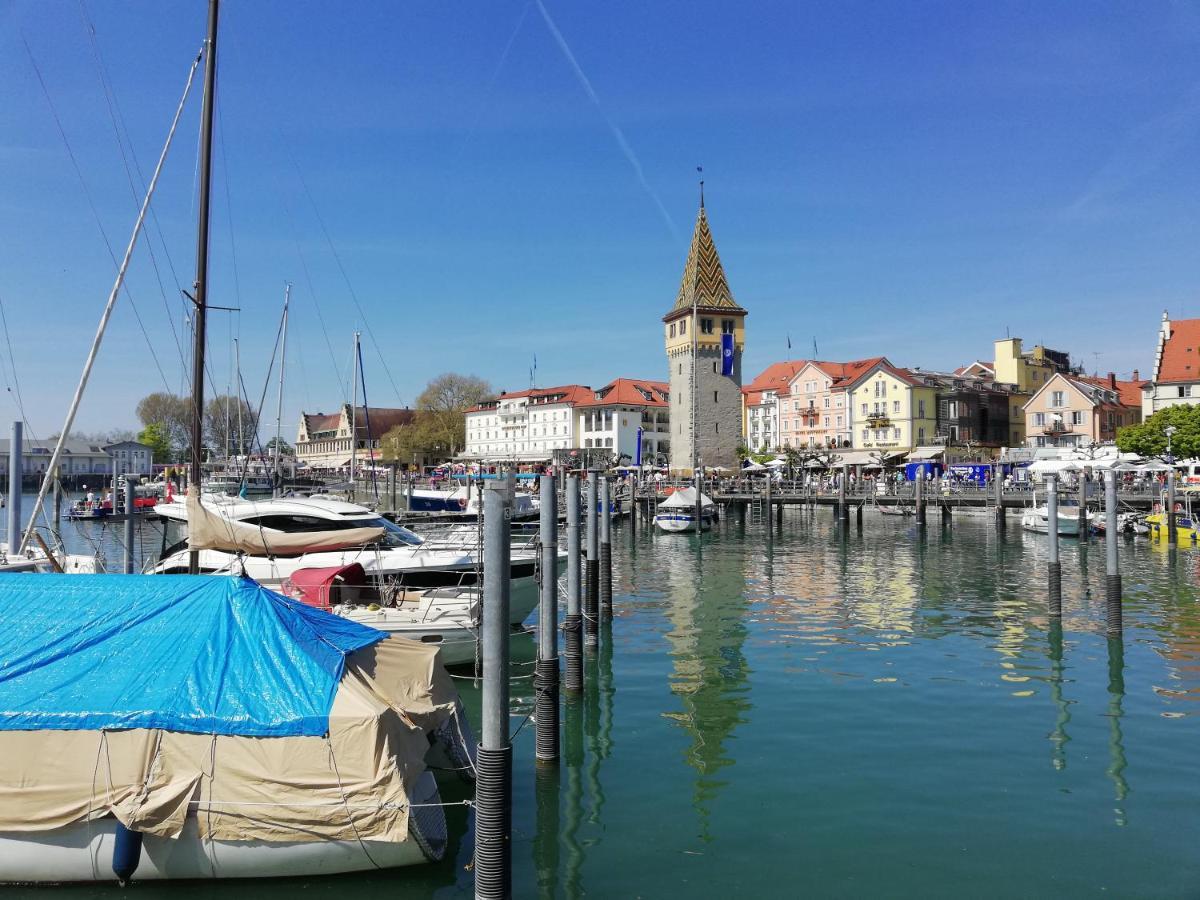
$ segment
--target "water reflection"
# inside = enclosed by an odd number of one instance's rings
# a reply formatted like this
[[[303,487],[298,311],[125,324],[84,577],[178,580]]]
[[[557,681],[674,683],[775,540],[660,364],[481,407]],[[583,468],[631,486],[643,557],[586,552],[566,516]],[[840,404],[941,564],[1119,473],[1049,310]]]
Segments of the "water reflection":
[[[1123,641],[1119,638],[1111,638],[1107,640],[1108,660],[1108,706],[1106,714],[1109,720],[1109,765],[1107,773],[1114,785],[1114,818],[1117,825],[1122,826],[1127,823],[1125,800],[1130,790],[1124,775],[1127,765],[1121,721],[1123,714],[1123,700],[1125,692],[1124,670],[1125,666]]]
[[[1049,682],[1051,697],[1055,710],[1054,728],[1050,737],[1052,746],[1051,757],[1053,767],[1057,770],[1064,770],[1067,765],[1066,744],[1071,740],[1066,730],[1070,720],[1070,701],[1065,700],[1062,689],[1063,679],[1063,633],[1061,621],[1054,620],[1050,623],[1048,633],[1049,657],[1051,662]]]
[[[582,880],[582,870],[584,855],[579,833],[583,815],[582,771],[584,759],[583,722],[583,703],[581,698],[569,697],[565,704],[563,719],[563,739],[564,761],[566,765],[562,841],[566,859],[563,882],[563,887],[567,897],[578,897],[583,895]]]
[[[748,634],[744,619],[749,606],[745,597],[745,579],[737,568],[722,565],[715,559],[699,575],[682,567],[672,578],[667,616],[672,626],[666,637],[671,645],[672,669],[669,688],[680,699],[682,709],[662,713],[683,728],[691,740],[683,755],[696,774],[693,786],[693,803],[701,819],[700,835],[704,841],[710,841],[709,820],[711,803],[726,782],[716,775],[734,761],[724,745],[739,724],[744,723],[751,704],[748,694],[750,669],[742,649]]]

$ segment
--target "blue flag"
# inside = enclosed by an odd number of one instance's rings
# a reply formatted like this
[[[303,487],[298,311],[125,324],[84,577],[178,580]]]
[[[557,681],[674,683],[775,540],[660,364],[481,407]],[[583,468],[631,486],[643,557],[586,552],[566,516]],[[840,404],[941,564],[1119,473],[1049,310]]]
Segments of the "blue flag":
[[[637,431],[637,441],[635,465],[640,467],[642,464],[642,460],[643,448],[642,448],[644,429],[639,427]]]
[[[734,336],[731,334],[722,334],[722,376],[731,376],[733,372],[734,362]]]

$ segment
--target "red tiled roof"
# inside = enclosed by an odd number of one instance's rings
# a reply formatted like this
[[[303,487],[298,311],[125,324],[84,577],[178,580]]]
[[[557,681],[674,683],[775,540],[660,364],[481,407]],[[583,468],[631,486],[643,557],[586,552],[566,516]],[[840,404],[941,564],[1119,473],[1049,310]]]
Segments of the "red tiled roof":
[[[592,397],[593,393],[591,388],[585,385],[572,384],[552,387],[527,389],[519,391],[505,392],[494,398],[469,409],[465,412],[476,412],[494,409],[500,401],[528,397],[531,403],[544,403],[559,402],[575,405],[582,403]]]
[[[845,362],[837,362],[817,360],[812,360],[812,365],[820,370],[831,379],[833,388],[839,388],[856,380],[866,371],[881,363],[891,368],[891,364],[885,356],[875,357]],[[794,389],[792,395],[797,393]]]
[[[747,385],[743,386],[742,390],[747,405],[755,405],[762,402],[762,394],[766,391],[774,390],[780,395],[786,395],[790,380],[807,364],[809,360],[792,360],[771,364]]]
[[[1065,377],[1072,381],[1111,390],[1115,390],[1119,399],[1119,405],[1140,409],[1142,401],[1141,388],[1147,381],[1130,381],[1116,380],[1109,377],[1105,377],[1078,375],[1070,375]]]
[[[579,406],[623,405],[664,407],[668,405],[670,393],[669,384],[664,382],[636,379],[618,378],[593,393],[590,399],[579,402]],[[648,393],[651,399],[645,398]]]
[[[994,374],[994,369],[993,364],[980,360],[976,360],[970,364],[956,368],[952,373],[956,375],[964,375],[968,373],[973,369],[978,367],[989,373]]]
[[[316,432],[336,430],[340,423],[340,414],[318,414],[303,414],[306,430],[310,436]]]
[[[356,407],[354,411],[355,430],[360,437],[372,439],[379,439],[394,427],[411,424],[415,414],[414,410],[407,408],[370,408]],[[369,418],[370,434],[366,433]]]
[[[1200,381],[1200,319],[1185,319],[1170,321],[1170,335],[1165,343],[1156,380],[1160,382],[1181,382]]]

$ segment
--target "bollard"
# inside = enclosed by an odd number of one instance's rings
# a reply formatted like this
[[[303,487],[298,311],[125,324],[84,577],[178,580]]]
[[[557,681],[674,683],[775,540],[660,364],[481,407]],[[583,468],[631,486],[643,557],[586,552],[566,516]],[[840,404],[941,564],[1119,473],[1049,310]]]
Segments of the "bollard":
[[[511,896],[512,749],[508,731],[509,711],[509,627],[512,496],[506,483],[498,480],[488,486],[484,496],[483,589],[483,681],[482,685],[481,740],[477,753],[475,862],[475,898],[506,898]]]
[[[1003,480],[1001,467],[997,465],[994,470],[994,487],[996,499],[996,522],[998,527],[1003,529],[1006,515],[1004,505]]]
[[[567,613],[564,623],[565,667],[565,687],[568,692],[579,693],[583,691],[582,650],[582,620],[581,611],[582,601],[581,578],[580,492],[578,475],[569,475],[566,480],[567,538],[568,550],[567,573]]]
[[[586,550],[585,575],[584,642],[586,648],[598,647],[599,561],[597,509],[598,501],[598,472],[590,469],[587,474]]]
[[[535,757],[538,762],[557,762],[559,757],[559,691],[560,669],[557,641],[557,553],[557,499],[554,475],[542,475],[540,481],[540,507],[541,577],[538,622],[538,657],[535,675]]]
[[[1112,471],[1104,472],[1105,488],[1105,506],[1106,528],[1105,532],[1106,554],[1106,631],[1109,636],[1119,636],[1123,630],[1122,613],[1122,584],[1119,570],[1118,547],[1118,513],[1116,473]]]
[[[134,574],[136,570],[134,556],[135,528],[134,508],[135,490],[138,480],[136,476],[127,473],[125,482],[124,495],[125,519],[124,524],[124,574]]]
[[[1078,501],[1079,506],[1078,515],[1078,535],[1080,540],[1087,540],[1089,535],[1087,507],[1087,483],[1086,472],[1081,472],[1079,480]]]
[[[611,533],[612,514],[610,509],[612,494],[609,477],[600,477],[600,498],[601,502],[599,548],[599,604],[602,615],[612,616],[612,578]]]
[[[11,437],[9,459],[7,547],[9,556],[16,556],[21,546],[21,498],[23,475],[22,471],[23,455],[23,425],[21,421],[13,421],[11,428]],[[31,524],[36,515],[31,518]]]
[[[1059,542],[1057,488],[1056,479],[1054,475],[1045,475],[1047,495],[1047,522],[1049,545],[1048,581],[1049,616],[1060,619],[1062,614],[1061,591],[1061,565],[1059,559]]]
[[[1176,500],[1175,493],[1175,473],[1173,469],[1167,473],[1167,495],[1164,512],[1167,523],[1168,550],[1173,550],[1177,549],[1177,527],[1174,509]]]
[[[923,494],[924,484],[924,479],[918,470],[914,484],[915,495],[914,496],[916,522],[919,528],[924,528],[926,524],[926,512]]]

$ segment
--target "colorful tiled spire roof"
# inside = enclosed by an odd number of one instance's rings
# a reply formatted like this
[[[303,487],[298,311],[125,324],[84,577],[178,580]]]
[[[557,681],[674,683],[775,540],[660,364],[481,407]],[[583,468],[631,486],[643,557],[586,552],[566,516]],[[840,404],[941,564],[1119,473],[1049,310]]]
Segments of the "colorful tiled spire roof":
[[[705,209],[702,203],[699,210],[679,292],[671,313],[695,307],[707,309],[726,309],[746,312],[733,298],[710,231]]]

